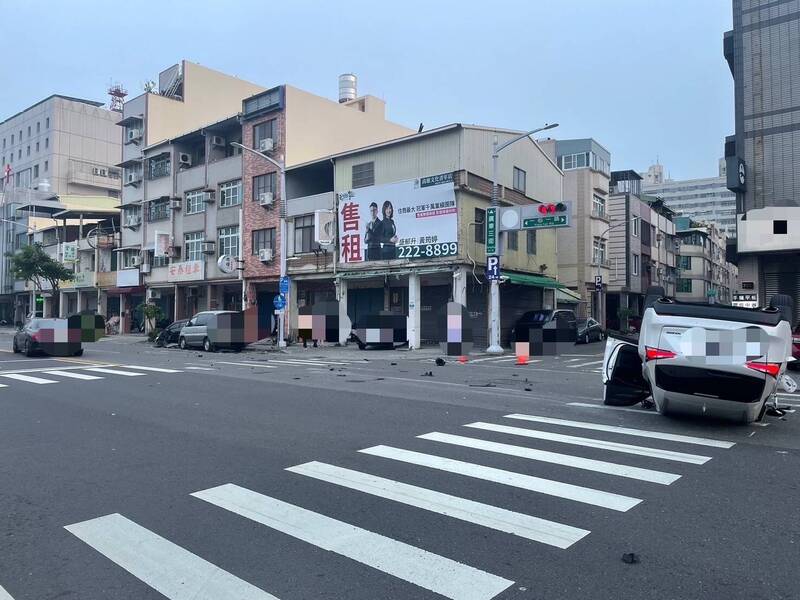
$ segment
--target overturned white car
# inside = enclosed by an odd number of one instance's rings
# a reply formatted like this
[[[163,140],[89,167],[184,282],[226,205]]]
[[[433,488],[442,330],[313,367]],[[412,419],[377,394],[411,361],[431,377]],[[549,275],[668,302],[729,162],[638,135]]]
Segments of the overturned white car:
[[[748,422],[761,419],[792,354],[792,300],[787,296],[774,296],[769,307],[758,309],[737,308],[729,306],[683,303],[663,296],[663,288],[651,288],[647,294],[639,339],[608,335],[602,374],[604,385],[604,403],[611,405],[633,405],[651,396],[659,413],[680,413],[728,418]]]

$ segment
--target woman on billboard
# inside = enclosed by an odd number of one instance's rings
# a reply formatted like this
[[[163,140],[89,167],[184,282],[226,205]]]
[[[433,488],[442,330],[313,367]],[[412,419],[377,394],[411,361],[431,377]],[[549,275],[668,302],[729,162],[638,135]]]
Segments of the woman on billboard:
[[[382,240],[381,258],[385,260],[395,259],[397,255],[397,248],[396,246],[398,239],[396,228],[393,218],[393,204],[388,200],[383,203],[382,208],[383,219],[381,220]]]

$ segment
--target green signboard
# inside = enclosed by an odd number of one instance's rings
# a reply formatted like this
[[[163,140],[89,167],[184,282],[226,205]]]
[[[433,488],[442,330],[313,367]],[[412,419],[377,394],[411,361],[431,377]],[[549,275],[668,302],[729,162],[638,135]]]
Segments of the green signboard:
[[[569,226],[568,214],[560,214],[558,215],[552,215],[523,219],[522,224],[522,229],[534,229],[560,227],[565,227]]]
[[[497,217],[497,208],[491,207],[486,210],[486,252],[487,256],[496,254],[497,246],[497,225],[496,221]]]

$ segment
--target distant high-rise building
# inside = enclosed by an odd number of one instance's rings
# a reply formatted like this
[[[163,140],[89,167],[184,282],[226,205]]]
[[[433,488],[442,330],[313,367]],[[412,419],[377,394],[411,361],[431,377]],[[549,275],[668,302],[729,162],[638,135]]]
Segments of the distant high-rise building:
[[[725,33],[723,42],[724,54],[734,79],[735,105],[735,135],[727,137],[725,145],[728,187],[737,195],[737,246],[741,291],[758,293],[759,303],[764,304],[776,293],[794,296],[796,320],[800,315],[800,33],[800,2],[796,0],[733,0],[733,29]]]
[[[712,224],[729,238],[736,238],[736,195],[726,187],[724,159],[720,161],[718,177],[684,180],[672,180],[663,176],[663,166],[659,164],[651,165],[646,173],[643,173],[642,189],[644,193],[662,198],[666,206],[679,215],[689,217],[695,221]]]

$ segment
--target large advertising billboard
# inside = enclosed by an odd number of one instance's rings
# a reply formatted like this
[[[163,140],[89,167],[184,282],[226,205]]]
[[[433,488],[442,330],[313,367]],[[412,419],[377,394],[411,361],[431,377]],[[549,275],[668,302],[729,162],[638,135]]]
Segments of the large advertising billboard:
[[[447,174],[414,180],[361,188],[339,194],[338,211],[339,261],[344,264],[400,259],[420,260],[457,255],[458,251],[458,216],[452,174]]]

